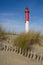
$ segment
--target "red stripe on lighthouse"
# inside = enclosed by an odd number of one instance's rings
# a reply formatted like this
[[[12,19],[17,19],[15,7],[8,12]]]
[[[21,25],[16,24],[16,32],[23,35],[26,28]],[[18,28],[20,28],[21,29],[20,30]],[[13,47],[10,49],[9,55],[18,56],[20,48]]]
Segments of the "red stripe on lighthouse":
[[[27,8],[25,11],[25,20],[28,21],[29,21],[29,10]]]

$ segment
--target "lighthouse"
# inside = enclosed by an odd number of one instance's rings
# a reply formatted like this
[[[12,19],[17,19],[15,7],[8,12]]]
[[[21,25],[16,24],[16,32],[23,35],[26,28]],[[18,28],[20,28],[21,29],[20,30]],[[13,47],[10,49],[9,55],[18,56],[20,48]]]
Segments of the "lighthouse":
[[[27,7],[25,10],[25,32],[29,32],[29,9]]]

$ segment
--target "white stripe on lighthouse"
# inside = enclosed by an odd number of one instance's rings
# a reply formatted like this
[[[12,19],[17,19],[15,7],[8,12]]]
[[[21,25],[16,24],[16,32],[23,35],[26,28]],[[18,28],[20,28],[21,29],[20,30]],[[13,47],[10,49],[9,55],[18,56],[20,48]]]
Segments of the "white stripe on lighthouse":
[[[29,32],[29,21],[26,21],[25,26],[26,33],[27,32]]]

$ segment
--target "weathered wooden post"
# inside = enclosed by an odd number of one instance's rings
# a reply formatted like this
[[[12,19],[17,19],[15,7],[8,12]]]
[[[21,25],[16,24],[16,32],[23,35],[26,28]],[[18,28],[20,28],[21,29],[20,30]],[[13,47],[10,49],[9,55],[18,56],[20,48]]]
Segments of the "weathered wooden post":
[[[35,51],[34,53],[33,60],[35,60],[36,55]]]
[[[12,47],[10,47],[10,51],[12,51]]]
[[[33,54],[31,50],[30,55],[30,60],[32,58],[32,54]]]
[[[12,51],[13,51],[14,53],[15,49],[14,47]]]
[[[43,56],[41,52],[40,59],[41,62],[43,60]]]
[[[38,60],[38,55],[36,54],[35,56],[35,60]]]
[[[23,56],[25,56],[25,49],[23,49]]]
[[[30,58],[31,54],[32,53],[28,52],[28,58]]]
[[[8,45],[7,51],[9,51],[9,47]]]
[[[20,48],[20,54],[22,54],[22,48]]]
[[[28,49],[26,49],[25,54],[26,58],[28,55]]]
[[[5,45],[5,52],[7,49],[7,45]]]

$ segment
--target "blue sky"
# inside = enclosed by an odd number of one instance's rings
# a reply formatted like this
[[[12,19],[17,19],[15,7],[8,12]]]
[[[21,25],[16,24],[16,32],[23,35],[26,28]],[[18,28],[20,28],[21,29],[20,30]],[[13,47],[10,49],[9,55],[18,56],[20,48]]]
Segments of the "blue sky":
[[[30,25],[30,30],[39,31],[43,33],[43,0],[0,0],[0,25],[2,25],[6,31],[10,31],[17,32],[18,33],[26,31],[25,30],[25,8],[28,7],[30,11],[30,16],[29,14],[30,18],[30,21],[29,19]]]

